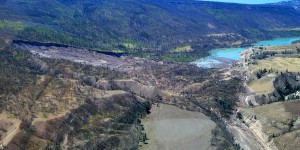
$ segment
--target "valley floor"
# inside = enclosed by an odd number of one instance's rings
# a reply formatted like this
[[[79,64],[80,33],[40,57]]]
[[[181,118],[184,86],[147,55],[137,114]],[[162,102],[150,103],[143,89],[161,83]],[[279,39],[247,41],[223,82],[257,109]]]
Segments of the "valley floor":
[[[202,150],[209,150],[211,147],[212,129],[215,128],[216,124],[206,116],[202,113],[183,110],[175,106],[168,105],[162,104],[157,105],[153,105],[151,112],[141,123],[144,124],[145,130],[149,139],[142,147],[143,150],[151,150],[155,149],[160,150],[173,149],[171,150],[193,149],[197,149],[201,147]]]

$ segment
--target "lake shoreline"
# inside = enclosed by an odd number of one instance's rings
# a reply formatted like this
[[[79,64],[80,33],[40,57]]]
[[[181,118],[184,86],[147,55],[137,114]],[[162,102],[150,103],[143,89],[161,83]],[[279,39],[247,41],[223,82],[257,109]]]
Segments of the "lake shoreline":
[[[289,37],[285,38],[275,38],[271,40],[265,40],[250,44],[249,45],[251,46],[242,46],[240,47],[238,46],[234,48],[216,48],[209,51],[209,56],[199,59],[191,63],[201,68],[213,68],[218,67],[225,68],[229,66],[234,63],[229,63],[229,64],[226,62],[220,61],[216,58],[224,59],[233,60],[239,61],[241,56],[240,55],[242,52],[254,46],[278,46],[282,45],[291,44],[295,41],[299,40],[300,38],[300,37]]]

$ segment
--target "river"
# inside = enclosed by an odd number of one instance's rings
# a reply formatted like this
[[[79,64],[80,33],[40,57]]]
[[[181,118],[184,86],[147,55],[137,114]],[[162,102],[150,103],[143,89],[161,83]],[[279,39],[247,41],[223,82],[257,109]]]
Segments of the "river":
[[[221,48],[213,49],[209,51],[210,56],[204,57],[192,63],[195,64],[199,67],[204,68],[211,68],[216,67],[225,66],[240,59],[240,53],[245,50],[251,47],[244,47],[240,48]],[[290,44],[295,41],[300,39],[300,37],[291,37],[289,38],[278,38],[271,40],[262,41],[252,44],[252,46],[278,46]]]

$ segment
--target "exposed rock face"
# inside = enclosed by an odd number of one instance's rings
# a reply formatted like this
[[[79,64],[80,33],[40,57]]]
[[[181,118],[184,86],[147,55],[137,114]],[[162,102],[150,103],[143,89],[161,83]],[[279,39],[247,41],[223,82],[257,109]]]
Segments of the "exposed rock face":
[[[63,95],[56,98],[50,97],[50,101],[43,101],[43,109],[50,111],[44,114],[40,106],[39,101],[45,98],[45,93],[52,93],[47,90],[43,91],[46,86],[41,86],[41,91],[38,97],[33,99],[36,103],[30,101],[24,105],[32,109],[26,109],[27,118],[21,118],[25,123],[22,127],[23,131],[18,134],[8,146],[15,149],[21,149],[21,147],[39,147],[51,149],[58,147],[65,149],[83,149],[87,147],[91,147],[91,149],[136,149],[138,146],[138,142],[145,142],[145,134],[142,133],[139,118],[143,117],[148,111],[150,107],[150,103],[160,101],[164,103],[175,105],[184,109],[195,111],[204,111],[208,114],[212,114],[215,119],[222,116],[228,116],[234,110],[235,104],[238,99],[236,94],[242,89],[239,78],[224,81],[220,80],[217,74],[212,75],[210,71],[204,70],[193,66],[174,63],[157,62],[145,59],[128,57],[123,57],[119,58],[96,53],[91,51],[67,47],[62,48],[54,47],[44,47],[25,45],[19,45],[23,53],[31,52],[35,54],[33,57],[42,61],[36,61],[39,73],[61,81],[63,88],[66,80],[72,83],[64,90],[60,91],[61,87],[56,83],[48,88],[55,91]],[[222,126],[222,130],[215,133],[222,139],[216,139],[214,144],[218,146],[227,143],[233,143],[232,137],[225,129],[225,125],[220,121],[218,126]],[[197,85],[211,77],[213,80],[196,90],[182,90],[188,85]],[[67,94],[63,92],[72,93],[72,97]],[[224,105],[225,101],[231,103],[228,105]],[[22,105],[17,103],[18,109]],[[69,102],[73,105],[65,105]],[[56,121],[51,127],[52,121]],[[33,82],[34,85],[39,82]],[[35,89],[30,91],[34,93]],[[233,147],[232,144],[227,147]],[[51,129],[58,129],[54,131]]]
[[[4,71],[3,66],[8,64],[12,67],[25,69],[19,72],[15,69],[11,69],[18,74],[13,78],[18,82],[25,75],[24,70],[29,70],[26,80],[27,82],[23,84],[13,84],[11,88],[17,88],[14,93],[8,93],[3,90],[0,91],[1,108],[0,123],[1,146],[7,149],[12,149],[16,150],[21,149],[83,149],[88,147],[92,149],[137,149],[139,142],[145,137],[140,123],[140,119],[147,114],[151,106],[149,100],[162,93],[152,86],[148,86],[129,79],[125,73],[114,71],[108,68],[94,67],[87,65],[83,65],[64,60],[50,59],[42,59],[25,52],[21,51],[13,50],[4,51],[6,55],[1,55],[1,61],[0,66]],[[20,58],[16,60],[12,57],[21,53],[24,59]],[[5,71],[0,73],[5,76],[11,76],[10,71]],[[128,86],[123,86],[122,79],[129,82]],[[120,86],[115,86],[114,80],[119,81]],[[10,61],[18,62],[18,64],[11,64]],[[6,114],[6,118],[1,116]],[[2,85],[1,89],[5,89]]]
[[[280,75],[279,75],[274,82],[274,85],[277,90],[278,93],[282,95],[280,96],[287,96],[285,95],[290,94],[298,90],[300,90],[300,77],[299,73],[284,73]]]
[[[146,98],[152,100],[161,100],[163,95],[160,91],[159,89],[154,86],[146,86],[133,80],[116,80],[112,82],[119,88],[125,91],[130,92],[131,92],[144,98]]]
[[[299,105],[299,100],[295,101],[283,102],[278,102],[261,106],[258,106],[254,108],[245,108],[240,111],[242,114],[244,123],[265,143],[268,143],[270,148],[274,149],[278,148],[279,149],[293,149],[300,144],[296,141],[300,139],[297,135],[299,132],[299,122],[300,120],[299,115],[295,115],[300,111],[293,108],[288,107],[285,105]]]
[[[267,104],[274,102],[281,101],[287,99],[291,100],[292,99],[297,99],[297,91],[299,91],[300,89],[300,75],[297,73],[280,73],[282,74],[278,75],[273,83],[275,90],[274,92],[267,94],[257,94],[253,97],[248,97],[252,100],[248,101],[252,103],[252,104],[256,104],[260,105]]]

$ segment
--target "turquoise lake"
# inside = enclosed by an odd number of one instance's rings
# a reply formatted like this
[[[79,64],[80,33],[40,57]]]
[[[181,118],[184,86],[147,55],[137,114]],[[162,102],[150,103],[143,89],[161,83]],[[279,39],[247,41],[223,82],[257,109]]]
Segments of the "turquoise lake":
[[[199,67],[206,68],[210,68],[221,65],[221,64],[228,63],[232,62],[237,61],[240,59],[240,53],[245,50],[249,48],[250,47],[244,47],[240,48],[220,48],[214,49],[209,51],[210,54],[211,55],[204,58],[202,58],[192,63],[195,64]],[[290,44],[295,41],[300,39],[300,37],[292,37],[290,38],[278,38],[271,40],[262,41],[252,44],[254,46],[277,46]]]

